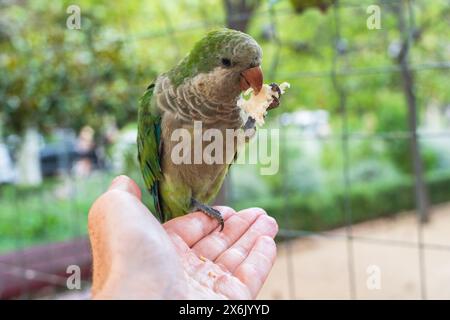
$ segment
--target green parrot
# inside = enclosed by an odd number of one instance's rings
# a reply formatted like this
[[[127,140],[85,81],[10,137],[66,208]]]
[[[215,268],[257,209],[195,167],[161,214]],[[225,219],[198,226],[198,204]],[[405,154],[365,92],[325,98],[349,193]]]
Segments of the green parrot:
[[[146,187],[153,197],[156,211],[161,221],[166,221],[172,218],[195,211],[201,211],[219,221],[222,231],[224,222],[220,212],[207,204],[215,198],[219,191],[232,161],[223,161],[223,163],[187,163],[175,164],[171,158],[172,152],[178,142],[172,141],[171,136],[174,130],[183,128],[194,134],[194,121],[201,121],[203,131],[211,128],[219,130],[225,135],[225,130],[242,128],[247,131],[255,131],[255,121],[250,117],[244,122],[237,101],[241,93],[251,87],[257,93],[261,90],[263,83],[263,76],[260,66],[262,58],[262,49],[253,38],[243,32],[227,29],[221,29],[210,32],[195,45],[188,55],[169,71],[160,75],[148,87],[140,102],[138,113],[138,133],[137,140],[139,164]],[[270,108],[278,107],[279,99],[274,99]],[[272,90],[280,90],[272,83]],[[234,157],[237,151],[233,149]]]

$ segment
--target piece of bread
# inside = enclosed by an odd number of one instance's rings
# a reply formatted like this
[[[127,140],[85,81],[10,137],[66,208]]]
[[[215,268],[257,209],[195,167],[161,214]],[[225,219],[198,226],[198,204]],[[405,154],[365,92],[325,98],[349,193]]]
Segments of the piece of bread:
[[[254,96],[254,92],[252,88],[250,88],[242,94],[237,103],[246,116],[249,116],[253,118],[258,126],[262,126],[264,123],[264,117],[267,109],[274,100],[273,96],[279,99],[279,95],[277,91],[273,91],[271,86],[265,83],[262,88],[258,94]],[[279,86],[281,94],[284,94],[286,89],[290,87],[289,83],[283,81]]]

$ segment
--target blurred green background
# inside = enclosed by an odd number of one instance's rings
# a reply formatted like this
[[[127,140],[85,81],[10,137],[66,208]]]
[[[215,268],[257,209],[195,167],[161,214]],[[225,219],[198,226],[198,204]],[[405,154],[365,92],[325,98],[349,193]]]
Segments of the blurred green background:
[[[209,30],[224,26],[245,30],[260,43],[264,51],[263,68],[266,82],[290,82],[291,88],[283,98],[282,107],[270,113],[267,127],[280,129],[280,170],[276,175],[262,176],[257,165],[234,165],[226,188],[226,203],[237,209],[253,206],[263,207],[278,220],[282,229],[321,231],[344,225],[350,216],[353,223],[415,208],[414,177],[410,147],[407,97],[399,57],[406,36],[411,44],[407,63],[414,77],[412,87],[417,105],[420,152],[430,204],[450,201],[450,94],[449,86],[450,48],[449,5],[447,0],[415,1],[408,7],[405,1],[375,1],[381,8],[381,29],[369,30],[366,25],[368,7],[374,1],[345,1],[339,6],[321,10],[316,7],[333,1],[257,0],[102,1],[82,0],[75,2],[81,10],[81,30],[70,30],[66,25],[68,7],[74,1],[8,0],[0,3],[0,253],[15,250],[36,244],[64,240],[86,234],[86,217],[93,200],[103,192],[114,175],[127,174],[143,185],[137,168],[135,138],[138,100],[149,83],[160,73],[168,70]],[[145,202],[151,204],[150,195],[144,194]],[[413,14],[403,15],[409,7]]]

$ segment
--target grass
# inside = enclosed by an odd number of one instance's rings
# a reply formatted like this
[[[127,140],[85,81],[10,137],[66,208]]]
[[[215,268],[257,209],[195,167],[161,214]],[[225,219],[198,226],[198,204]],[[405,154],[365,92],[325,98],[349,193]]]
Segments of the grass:
[[[87,213],[94,200],[105,190],[112,177],[107,174],[95,174],[88,178],[82,179],[52,178],[37,188],[20,188],[13,186],[0,186],[0,252],[18,250],[34,244],[39,244],[70,239],[86,233],[87,219]]]

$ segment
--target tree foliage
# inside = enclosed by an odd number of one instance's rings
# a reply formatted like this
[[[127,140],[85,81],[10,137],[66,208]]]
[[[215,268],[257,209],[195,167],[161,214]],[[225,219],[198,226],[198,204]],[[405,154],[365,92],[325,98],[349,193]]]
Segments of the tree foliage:
[[[207,31],[224,25],[229,21],[245,21],[239,14],[248,12],[252,19],[245,19],[247,31],[261,43],[264,51],[263,67],[267,82],[290,81],[292,88],[272,118],[281,113],[303,109],[324,109],[330,112],[334,131],[338,133],[341,127],[338,95],[330,77],[333,68],[337,70],[339,84],[345,93],[351,131],[363,131],[369,133],[406,130],[406,106],[402,93],[401,78],[391,52],[401,37],[396,27],[396,18],[392,11],[392,4],[398,1],[380,1],[382,30],[369,30],[366,26],[367,15],[366,8],[372,1],[343,2],[336,13],[333,5],[324,12],[312,6],[306,10],[295,11],[290,1],[183,0],[166,2],[134,1],[116,2],[85,0],[77,2],[81,10],[81,30],[70,30],[66,28],[67,8],[72,2],[35,0],[31,1],[8,1],[0,10],[0,111],[4,126],[3,134],[21,133],[26,126],[34,126],[47,132],[58,126],[77,129],[87,124],[100,129],[111,117],[121,126],[135,121],[138,99],[157,74],[166,71],[184,56],[192,45]],[[425,108],[429,103],[437,104],[443,113],[450,100],[448,85],[448,68],[426,68],[448,59],[449,31],[446,21],[449,10],[445,0],[429,1],[418,0],[413,2],[415,36],[410,61],[417,80],[416,93],[422,120]],[[405,161],[393,156],[393,160],[401,164]],[[247,11],[236,13],[241,6]]]

